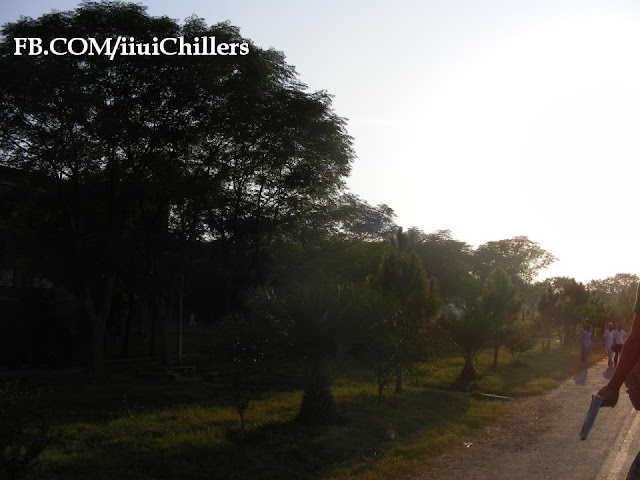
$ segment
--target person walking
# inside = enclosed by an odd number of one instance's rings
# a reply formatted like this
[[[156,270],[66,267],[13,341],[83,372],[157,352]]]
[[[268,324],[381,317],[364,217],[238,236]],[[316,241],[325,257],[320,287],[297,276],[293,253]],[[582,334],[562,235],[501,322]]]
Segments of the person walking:
[[[590,352],[590,341],[591,335],[590,328],[586,323],[583,327],[583,331],[579,335],[578,339],[581,346],[581,362],[588,364],[588,360]]]
[[[614,367],[617,366],[620,352],[624,343],[624,340],[628,333],[622,329],[620,323],[616,323],[616,328],[613,332],[613,344],[612,349],[614,353],[614,360],[613,358]]]
[[[614,336],[613,323],[609,322],[607,330],[604,331],[603,336],[603,342],[607,355],[608,362],[608,366],[613,366],[613,353],[614,353],[612,349],[614,341]]]

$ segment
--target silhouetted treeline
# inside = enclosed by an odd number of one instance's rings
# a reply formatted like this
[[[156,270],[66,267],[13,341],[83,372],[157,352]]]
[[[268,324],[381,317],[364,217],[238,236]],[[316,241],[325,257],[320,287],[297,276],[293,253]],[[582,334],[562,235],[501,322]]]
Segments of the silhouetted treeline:
[[[380,396],[392,380],[401,394],[404,376],[431,355],[458,350],[464,359],[463,379],[474,378],[473,358],[481,348],[493,348],[495,367],[504,348],[514,355],[530,349],[539,337],[548,346],[554,336],[569,345],[579,323],[623,319],[637,276],[624,275],[583,285],[570,278],[535,283],[538,274],[556,259],[538,244],[523,236],[488,242],[474,249],[445,230],[427,234],[415,228],[404,231],[395,225],[393,210],[385,205],[371,206],[344,188],[354,155],[345,120],[335,114],[328,93],[309,91],[279,51],[261,49],[226,22],[210,26],[195,16],[181,24],[164,17],[150,17],[142,6],[125,3],[84,3],[72,12],[58,12],[5,25],[0,46],[0,172],[2,364],[69,365],[87,358],[93,373],[102,373],[106,356],[154,355],[166,365],[175,360],[176,349],[169,334],[179,321],[185,326],[191,318],[220,330],[216,348],[242,413],[242,382],[266,361],[295,360],[305,371],[306,385],[301,417],[310,421],[332,419],[331,381],[342,363],[358,362],[375,372]],[[91,37],[105,39],[116,32],[137,38],[215,36],[218,42],[247,43],[249,54],[230,56],[16,56],[14,38]]]

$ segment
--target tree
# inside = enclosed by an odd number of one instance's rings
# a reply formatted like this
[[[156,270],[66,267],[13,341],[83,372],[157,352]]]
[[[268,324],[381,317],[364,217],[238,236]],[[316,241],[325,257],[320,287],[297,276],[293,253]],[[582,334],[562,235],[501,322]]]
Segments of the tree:
[[[382,257],[378,271],[372,281],[374,288],[378,288],[383,292],[396,298],[403,313],[402,318],[397,318],[396,325],[397,335],[402,339],[399,349],[396,354],[396,394],[400,394],[402,390],[402,373],[414,362],[428,340],[424,335],[428,323],[436,318],[441,309],[441,301],[437,286],[437,281],[433,278],[429,278],[424,270],[422,261],[418,254],[412,249],[411,238],[399,228],[391,238],[391,249]]]
[[[515,321],[510,327],[510,331],[505,343],[506,348],[512,356],[514,358],[521,354],[530,350],[535,346],[536,338],[534,331],[534,324],[526,319]]]
[[[285,285],[301,278],[311,278],[320,272],[333,278],[339,283],[358,284],[368,275],[377,269],[385,248],[383,241],[387,239],[390,232],[396,228],[393,222],[394,212],[385,205],[373,207],[352,194],[344,194],[338,198],[335,204],[318,214],[315,220],[307,223],[309,228],[302,239],[292,234],[276,240],[270,250],[267,265],[268,277],[264,282],[277,285]]]
[[[476,372],[473,363],[476,355],[486,344],[490,340],[492,333],[491,325],[486,318],[474,303],[470,303],[461,308],[449,303],[441,320],[442,325],[453,341],[463,353],[464,364],[460,374],[460,380],[464,382],[468,382],[476,379]]]
[[[285,288],[276,289],[264,287],[253,290],[253,295],[248,299],[247,306],[251,319],[259,321],[263,328],[270,330],[268,343],[279,350],[286,359],[293,360],[301,367],[303,376],[303,395],[297,420],[307,424],[329,424],[335,420],[335,410],[331,386],[336,375],[343,362],[355,334],[354,323],[348,321],[355,293],[351,287],[339,285],[326,278],[318,277],[302,283],[291,284]]]
[[[465,298],[479,296],[482,285],[471,273],[472,248],[464,242],[453,239],[450,231],[443,230],[427,234],[413,227],[407,233],[416,251],[423,260],[423,266],[431,276],[437,278],[441,297],[448,302],[455,302]]]
[[[357,356],[368,368],[372,369],[376,377],[379,403],[382,402],[383,393],[385,388],[396,374],[400,354],[405,338],[402,326],[403,318],[402,304],[401,299],[373,287],[367,282],[359,289],[357,301],[355,318],[361,332],[356,341],[354,350]]]
[[[496,268],[488,277],[485,283],[483,293],[479,301],[479,307],[481,314],[485,316],[491,327],[491,334],[494,351],[493,367],[497,368],[499,349],[509,337],[510,332],[510,328],[517,319],[522,307],[523,302],[517,289],[512,283],[507,273],[501,268]]]
[[[330,389],[340,364],[341,357],[345,352],[350,336],[349,323],[345,321],[348,316],[351,292],[343,286],[318,283],[314,285],[295,286],[283,303],[287,316],[290,342],[302,364],[305,378],[303,395],[298,418],[303,423],[319,423],[326,424],[335,420],[333,397]]]
[[[538,332],[546,339],[546,346],[543,348],[550,349],[551,343],[552,332],[560,327],[561,314],[560,305],[560,293],[555,291],[551,286],[548,286],[546,290],[539,300],[537,307],[538,311],[538,315],[536,324]]]
[[[561,315],[563,330],[563,346],[571,345],[575,338],[577,325],[585,318],[587,311],[590,296],[584,284],[578,282],[573,279],[569,279],[564,285],[560,293],[559,307]]]
[[[524,285],[530,285],[541,270],[547,267],[556,260],[554,256],[545,250],[537,243],[532,241],[525,236],[519,236],[514,238],[495,241],[491,241],[481,245],[473,252],[472,261],[473,271],[482,279],[486,278],[495,268],[500,267],[517,283]]]
[[[219,273],[219,285],[226,285],[230,294],[220,296],[236,301],[240,291],[263,277],[267,246],[278,236],[305,236],[305,218],[335,200],[344,186],[343,178],[349,173],[353,153],[343,120],[331,111],[331,97],[326,92],[308,92],[279,51],[261,49],[240,36],[238,29],[225,23],[209,26],[194,16],[181,25],[165,17],[150,17],[141,5],[115,2],[84,2],[75,11],[51,13],[35,19],[24,18],[4,26],[0,50],[0,165],[34,172],[51,179],[56,196],[51,208],[57,219],[48,235],[63,239],[51,251],[64,260],[59,282],[74,292],[85,311],[92,331],[91,368],[98,375],[104,367],[104,335],[115,285],[125,269],[138,269],[150,282],[139,292],[158,308],[160,335],[166,337],[168,315],[175,304],[185,251],[180,242],[208,242],[210,267]],[[247,44],[248,55],[206,56],[131,56],[13,55],[16,37],[41,38],[44,45],[56,37],[105,39],[119,34],[144,42],[156,37],[215,37],[218,43]],[[138,262],[127,265],[134,251]],[[136,272],[127,272],[128,278],[136,278]]]
[[[629,312],[632,311],[635,299],[635,293],[639,280],[637,274],[619,273],[614,276],[599,280],[593,280],[586,285],[587,290],[597,295],[603,301],[610,320],[616,322],[623,322],[628,320]]]
[[[612,307],[598,295],[592,292],[589,292],[589,296],[586,307],[584,310],[587,322],[592,328],[592,333],[595,333],[593,327],[599,324],[603,332],[606,328],[606,324],[611,321],[615,321],[615,318],[612,313]]]
[[[266,360],[273,360],[275,356],[271,346],[276,344],[272,330],[274,322],[264,321],[264,316],[260,319],[247,319],[240,313],[227,316],[219,326],[214,342],[214,356],[223,362],[223,378],[233,405],[237,412],[240,420],[241,434],[245,433],[245,414],[251,403],[254,376],[264,369]]]

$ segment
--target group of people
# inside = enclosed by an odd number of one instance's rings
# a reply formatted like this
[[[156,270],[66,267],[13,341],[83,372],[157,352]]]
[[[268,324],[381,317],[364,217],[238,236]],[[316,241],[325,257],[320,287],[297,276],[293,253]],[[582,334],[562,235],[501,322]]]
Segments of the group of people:
[[[627,332],[622,329],[620,323],[616,324],[615,330],[613,323],[609,323],[603,334],[603,343],[608,359],[608,366],[617,366],[619,357]],[[591,346],[591,333],[589,325],[584,325],[583,330],[579,336],[579,341],[581,345],[581,362],[588,363]]]
[[[608,328],[603,334],[603,342],[607,353],[608,361],[608,366],[617,366],[619,357],[627,332],[622,329],[618,323],[615,330],[613,328],[613,324],[609,322]]]

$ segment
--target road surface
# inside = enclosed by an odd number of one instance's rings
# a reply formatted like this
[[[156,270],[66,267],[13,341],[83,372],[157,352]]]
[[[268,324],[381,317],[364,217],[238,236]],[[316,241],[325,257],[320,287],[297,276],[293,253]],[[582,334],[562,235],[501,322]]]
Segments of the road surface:
[[[544,396],[514,401],[509,406],[509,412],[495,424],[465,439],[463,443],[437,460],[430,467],[414,478],[443,480],[480,479],[500,480],[539,479],[568,480],[611,480],[624,479],[635,456],[640,449],[640,412],[634,411],[623,386],[616,408],[602,408],[586,441],[580,441],[579,434],[592,395],[607,382],[613,372],[613,368],[607,368],[606,361],[581,371],[559,388]]]

